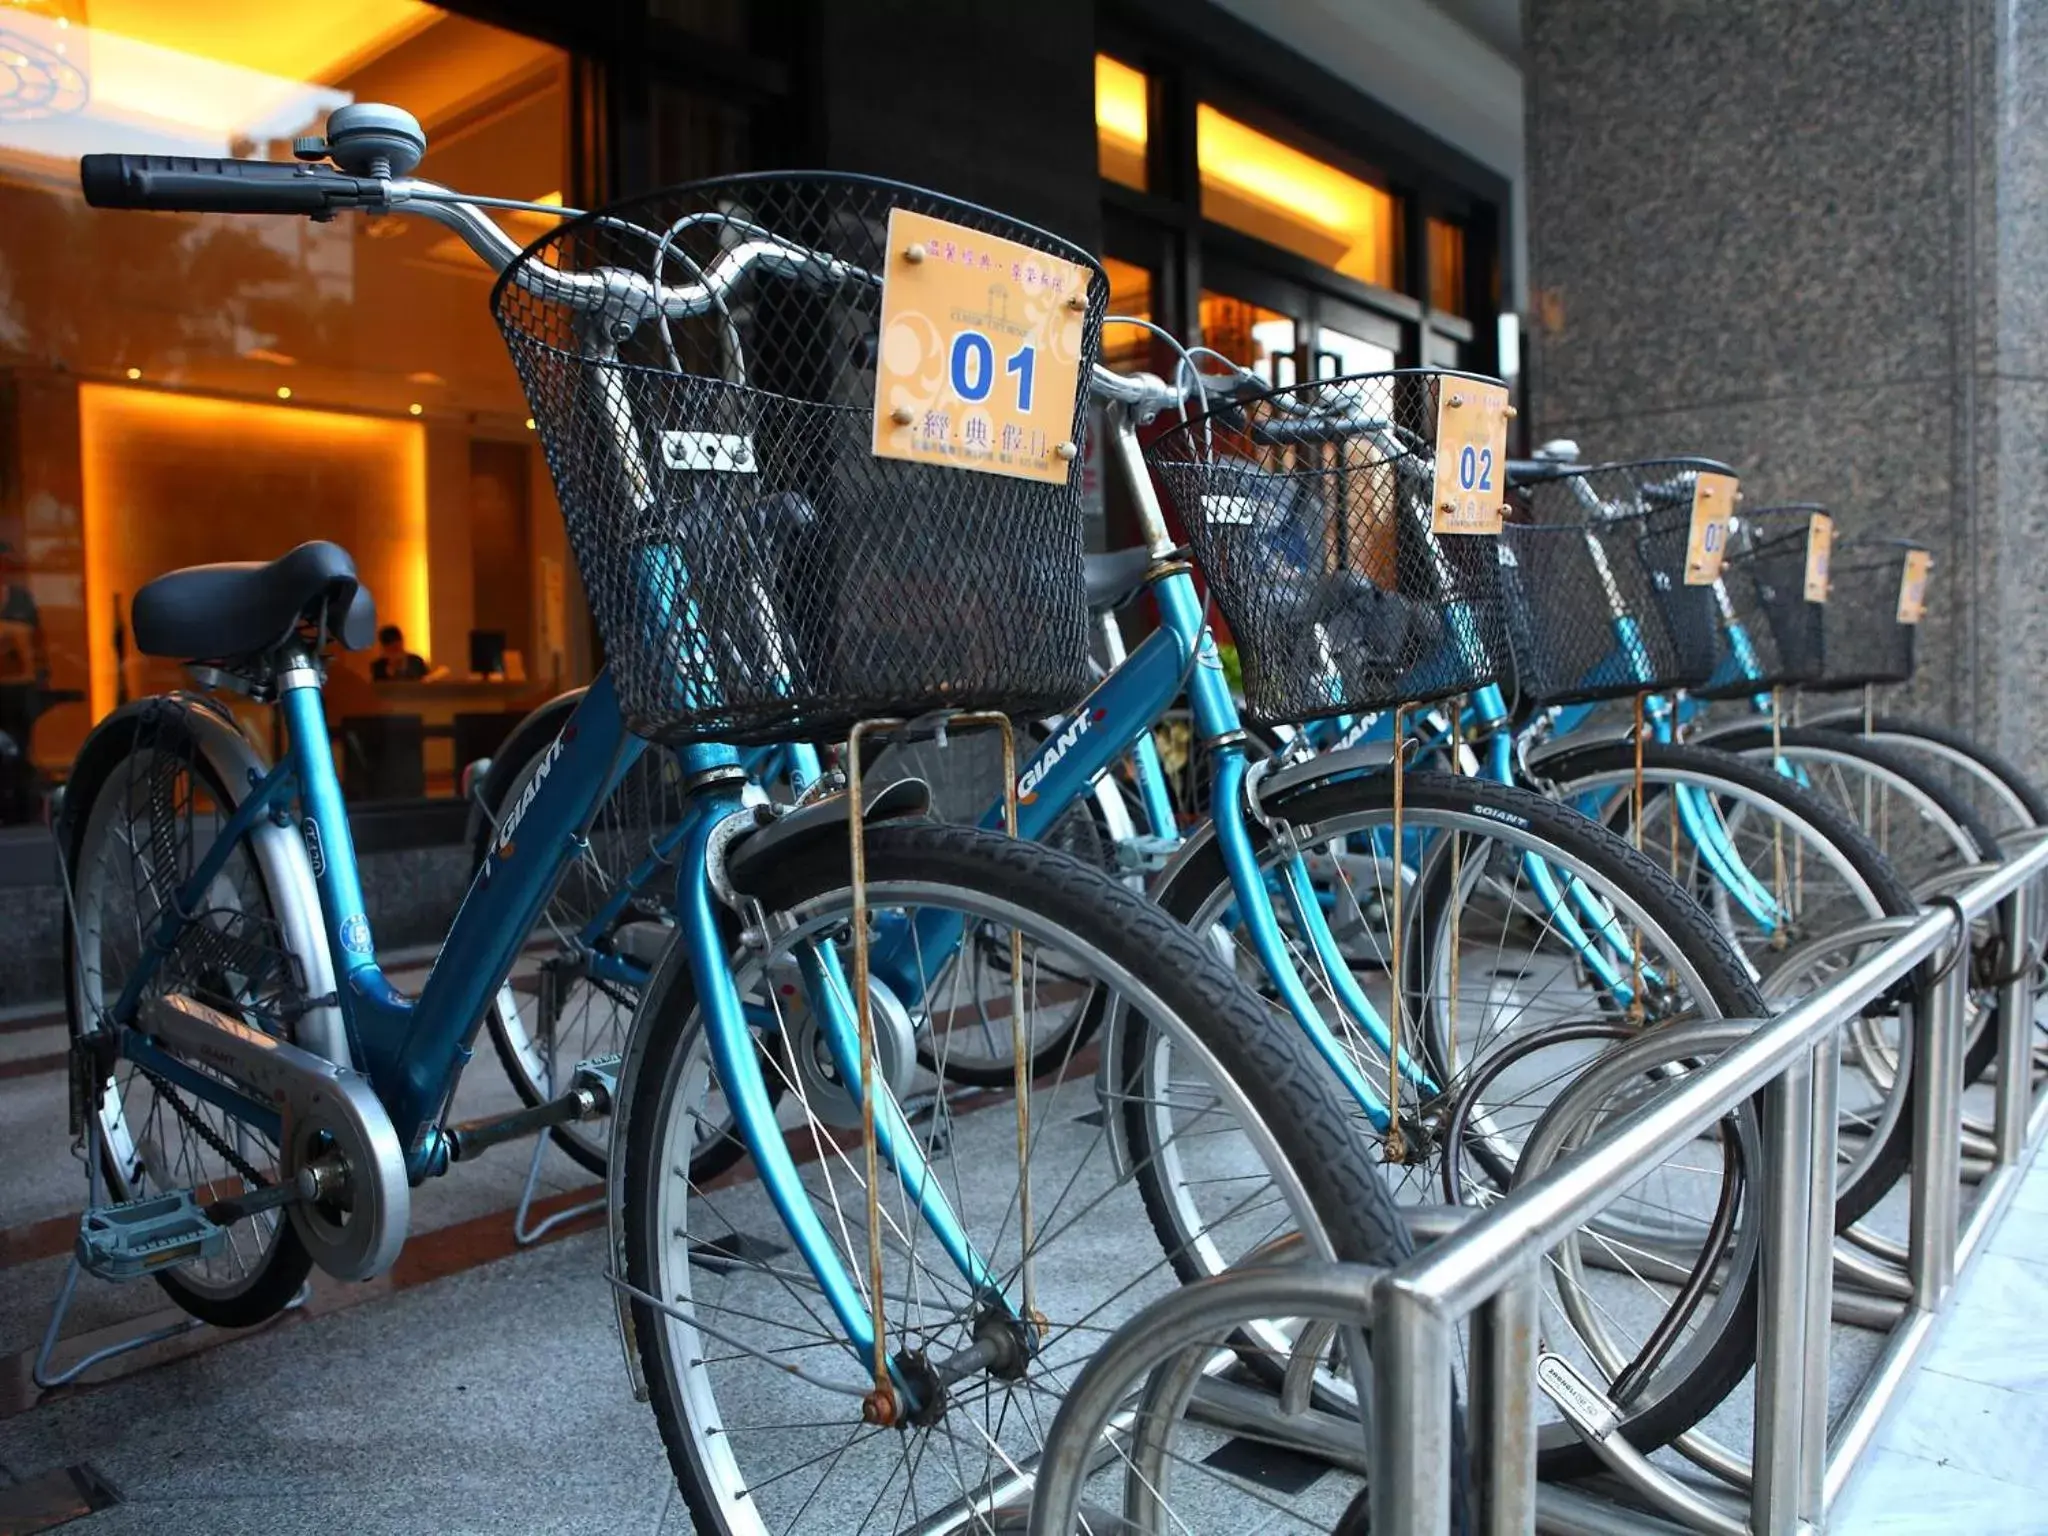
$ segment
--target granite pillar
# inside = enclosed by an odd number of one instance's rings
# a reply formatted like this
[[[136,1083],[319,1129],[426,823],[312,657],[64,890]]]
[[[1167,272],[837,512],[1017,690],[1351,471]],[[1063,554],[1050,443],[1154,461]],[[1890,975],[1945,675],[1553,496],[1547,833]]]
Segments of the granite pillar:
[[[1727,459],[1743,471],[1750,504],[1811,499],[1831,504],[1845,532],[1894,532],[1928,542],[1938,560],[1916,682],[1897,704],[1970,731],[2046,775],[2048,768],[2048,601],[2048,89],[2048,0],[1524,0],[1531,226],[1531,397],[1537,437],[1571,436],[1598,458],[1689,450]]]

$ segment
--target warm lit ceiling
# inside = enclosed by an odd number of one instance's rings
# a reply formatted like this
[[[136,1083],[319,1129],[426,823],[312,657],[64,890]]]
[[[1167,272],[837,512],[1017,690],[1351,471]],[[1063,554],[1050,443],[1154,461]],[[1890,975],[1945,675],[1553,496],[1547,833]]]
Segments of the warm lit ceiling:
[[[1198,156],[1205,192],[1222,191],[1255,207],[1274,220],[1316,231],[1330,242],[1331,252],[1317,251],[1317,257],[1345,273],[1384,283],[1395,204],[1387,192],[1232,118],[1203,103],[1197,113]],[[1280,237],[1276,243],[1294,245],[1293,241]]]
[[[92,32],[131,39],[165,49],[292,81],[331,84],[346,74],[353,64],[378,55],[434,23],[444,13],[420,0],[348,0],[347,5],[279,4],[272,0],[87,0]]]
[[[1119,141],[1125,147],[1141,152],[1145,149],[1148,137],[1147,81],[1143,73],[1106,55],[1097,54],[1095,59],[1096,77],[1096,121],[1100,132]]]

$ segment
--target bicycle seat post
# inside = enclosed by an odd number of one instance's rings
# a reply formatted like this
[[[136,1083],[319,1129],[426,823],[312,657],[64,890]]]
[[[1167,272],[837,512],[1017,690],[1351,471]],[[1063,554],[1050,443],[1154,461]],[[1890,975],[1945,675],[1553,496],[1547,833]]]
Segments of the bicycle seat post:
[[[287,748],[292,757],[302,815],[300,828],[327,916],[338,971],[346,976],[374,967],[374,949],[323,703],[324,676],[317,656],[296,644],[282,654],[276,676],[277,702],[285,720]]]

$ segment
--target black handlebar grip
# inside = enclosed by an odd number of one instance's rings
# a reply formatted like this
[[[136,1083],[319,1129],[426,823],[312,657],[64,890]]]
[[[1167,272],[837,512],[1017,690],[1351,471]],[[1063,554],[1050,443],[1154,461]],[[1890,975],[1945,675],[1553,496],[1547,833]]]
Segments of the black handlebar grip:
[[[1576,463],[1554,460],[1529,460],[1509,459],[1506,465],[1507,482],[1512,486],[1531,484],[1557,479],[1582,470],[1585,466]]]
[[[281,162],[123,154],[88,154],[80,161],[80,182],[87,204],[98,208],[265,214],[317,214],[372,202],[377,185],[324,168]]]

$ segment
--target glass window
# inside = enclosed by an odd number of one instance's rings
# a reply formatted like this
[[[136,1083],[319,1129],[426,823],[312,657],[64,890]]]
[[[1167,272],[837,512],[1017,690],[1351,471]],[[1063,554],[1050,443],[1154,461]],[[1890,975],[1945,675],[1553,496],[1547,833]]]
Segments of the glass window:
[[[1315,373],[1318,378],[1340,377],[1393,370],[1397,365],[1397,352],[1393,347],[1324,325],[1318,328]]]
[[[1241,366],[1251,369],[1272,384],[1287,385],[1298,381],[1297,368],[1298,326],[1289,315],[1226,295],[1205,290],[1200,301],[1200,340]]]
[[[1108,309],[1109,315],[1148,320],[1153,319],[1152,273],[1147,267],[1105,256],[1102,261],[1110,286]],[[1153,366],[1153,338],[1151,333],[1138,326],[1114,326],[1105,328],[1103,339],[1103,361],[1106,366],[1122,371],[1144,370]]]
[[[1463,317],[1467,314],[1464,233],[1462,226],[1434,217],[1427,220],[1427,239],[1429,266],[1428,299],[1430,307]]]
[[[1148,81],[1142,72],[1100,53],[1096,57],[1096,112],[1099,172],[1105,178],[1142,191],[1147,187],[1147,149],[1149,133]]]
[[[1197,133],[1203,216],[1365,282],[1389,289],[1399,287],[1399,204],[1389,193],[1203,104],[1198,108]]]
[[[137,587],[169,568],[210,560],[270,560],[307,538],[330,538],[351,551],[384,621],[402,629],[401,678],[420,657],[427,680],[380,681],[369,654],[342,657],[332,671],[329,710],[350,793],[451,793],[461,758],[544,691],[589,676],[588,630],[555,503],[517,381],[487,307],[492,277],[449,234],[421,221],[347,216],[323,225],[303,219],[98,212],[77,194],[77,156],[99,150],[289,160],[292,136],[319,131],[329,111],[352,100],[394,101],[419,116],[430,137],[425,176],[482,192],[560,203],[566,186],[567,57],[554,48],[412,0],[353,0],[347,7],[262,7],[245,0],[76,0],[7,9],[8,45],[30,62],[0,75],[0,607],[26,642],[0,658],[0,718],[39,794],[61,776],[91,722],[122,699],[182,682],[176,662],[136,654],[127,616]],[[550,226],[545,216],[510,213],[502,221],[524,243]],[[16,786],[0,784],[0,808],[20,804]]]

